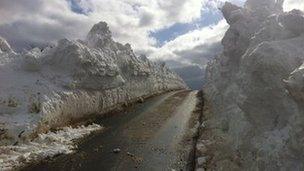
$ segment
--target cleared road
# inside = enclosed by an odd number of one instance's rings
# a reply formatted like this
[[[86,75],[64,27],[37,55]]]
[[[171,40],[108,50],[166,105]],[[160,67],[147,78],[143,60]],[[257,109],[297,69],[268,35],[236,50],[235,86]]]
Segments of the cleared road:
[[[197,102],[197,91],[180,91],[176,92],[172,92],[159,96],[148,99],[144,103],[136,105],[126,113],[119,114],[96,121],[106,128],[103,132],[87,138],[78,146],[79,148],[76,153],[68,155],[62,155],[39,164],[25,169],[24,170],[94,170],[106,171],[109,170],[118,170],[125,171],[132,170],[159,171],[174,170],[178,171],[183,170],[189,170],[192,164],[189,159],[190,153],[193,143],[193,135],[194,131],[193,127],[198,114],[194,112]],[[114,148],[121,152],[113,153]]]

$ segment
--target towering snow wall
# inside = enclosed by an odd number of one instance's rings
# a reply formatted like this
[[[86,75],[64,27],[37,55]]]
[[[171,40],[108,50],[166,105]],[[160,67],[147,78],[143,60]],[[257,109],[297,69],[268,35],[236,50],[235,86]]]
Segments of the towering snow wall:
[[[100,22],[93,27],[84,41],[80,40],[74,41],[66,39],[58,41],[56,46],[43,49],[36,48],[28,52],[21,54],[15,53],[4,39],[0,39],[0,143],[5,144],[13,143],[23,139],[27,139],[38,132],[47,131],[49,129],[67,125],[72,122],[89,117],[93,115],[105,113],[121,105],[133,102],[138,99],[171,90],[183,89],[186,88],[185,84],[182,79],[162,64],[157,64],[150,61],[144,56],[136,57],[129,44],[124,45],[114,42],[111,37],[111,33],[106,23]]]
[[[221,42],[224,47],[223,53],[210,63],[206,70],[207,84],[204,88],[206,101],[204,129],[198,149],[198,156],[208,156],[206,161],[199,167],[205,167],[211,170],[304,170],[304,110],[304,65],[302,65],[304,58],[304,13],[296,9],[289,12],[283,12],[282,8],[283,0],[248,0],[242,8],[227,2],[221,9],[226,20],[230,27]]]

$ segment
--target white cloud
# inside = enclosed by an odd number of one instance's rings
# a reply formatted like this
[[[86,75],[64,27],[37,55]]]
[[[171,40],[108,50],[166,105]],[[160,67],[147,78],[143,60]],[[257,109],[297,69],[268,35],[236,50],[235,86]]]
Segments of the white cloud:
[[[107,21],[113,34],[114,39],[123,43],[131,43],[135,51],[152,55],[152,59],[178,60],[187,63],[197,63],[204,64],[205,59],[214,56],[220,48],[220,41],[227,27],[224,21],[219,22],[216,26],[199,28],[180,36],[173,40],[168,42],[161,48],[156,47],[157,42],[149,33],[168,28],[177,23],[190,23],[194,22],[200,18],[203,10],[216,10],[225,0],[73,0],[88,13],[86,15],[76,13],[71,10],[69,0],[0,0],[0,35],[6,38],[16,46],[24,47],[26,44],[54,42],[61,38],[66,37],[71,39],[84,38],[91,27],[100,21]],[[304,9],[304,0],[286,0],[284,7],[285,10],[296,8]],[[245,0],[228,0],[241,6]],[[198,60],[200,54],[202,59]]]
[[[33,42],[40,43],[51,42],[64,37],[71,38],[84,38],[86,34],[92,26],[100,21],[106,21],[109,25],[113,33],[115,39],[124,43],[130,42],[136,50],[150,50],[157,42],[151,37],[149,37],[149,33],[163,28],[166,28],[176,23],[187,23],[199,18],[201,15],[201,10],[203,6],[204,0],[139,0],[78,0],[78,5],[89,12],[85,15],[76,13],[71,10],[70,5],[67,0],[53,0],[49,1],[41,0],[0,0],[0,34],[9,40],[10,42],[21,43],[21,47],[25,42]]]
[[[115,40],[125,43],[130,42],[136,51],[146,52],[155,50],[156,40],[149,36],[150,32],[170,27],[174,24],[179,23],[190,23],[200,18],[203,10],[213,9],[224,0],[131,0],[74,0],[81,8],[88,12],[86,15],[76,13],[71,10],[69,0],[0,0],[0,35],[8,39],[9,42],[13,42],[17,46],[23,46],[28,43],[40,43],[53,42],[64,37],[73,39],[80,38],[84,38],[86,34],[92,26],[100,21],[106,21],[109,25],[113,33]]]
[[[215,55],[220,53],[221,47],[220,42],[225,33],[228,28],[228,25],[225,20],[222,20],[215,25],[204,27],[200,29],[192,31],[180,36],[173,40],[168,42],[163,46],[155,51],[151,56],[152,59],[159,60],[172,60],[179,61],[185,63],[191,64],[195,63],[200,65],[204,65],[207,61]]]
[[[303,11],[304,11],[304,1],[302,0],[285,0],[284,5],[284,11],[289,11],[293,9],[299,9]]]

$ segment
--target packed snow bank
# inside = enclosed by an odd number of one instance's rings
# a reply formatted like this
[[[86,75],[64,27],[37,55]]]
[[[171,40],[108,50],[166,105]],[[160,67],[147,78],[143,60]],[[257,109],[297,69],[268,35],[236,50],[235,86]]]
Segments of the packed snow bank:
[[[102,130],[102,127],[96,124],[94,124],[87,126],[81,126],[77,128],[65,127],[61,130],[56,132],[49,132],[45,134],[39,134],[33,141],[13,146],[12,145],[6,146],[0,146],[0,170],[3,171],[8,170],[12,170],[13,168],[17,168],[27,163],[36,162],[45,158],[54,156],[58,154],[67,154],[73,152],[76,146],[73,141],[88,135],[93,132]]]
[[[181,78],[171,71],[163,64],[157,64],[150,61],[145,57],[138,58],[133,52],[129,44],[123,45],[112,40],[110,31],[106,23],[100,22],[93,27],[89,33],[86,40],[77,40],[77,41],[65,39],[59,40],[56,46],[47,47],[43,49],[35,48],[28,52],[20,54],[15,53],[4,39],[0,38],[0,140],[0,144],[9,145],[26,140],[35,138],[38,133],[46,132],[52,128],[62,127],[94,115],[101,115],[120,106],[133,102],[140,98],[149,96],[171,90],[182,89],[186,88],[185,84]]]
[[[204,88],[207,107],[206,118],[206,133],[209,137],[202,135],[201,142],[205,142],[208,151],[201,155],[209,155],[209,161],[203,165],[212,170],[304,170],[303,156],[304,150],[303,142],[304,126],[303,103],[304,95],[303,91],[304,81],[303,74],[304,48],[304,17],[303,12],[296,10],[284,13],[282,9],[283,0],[248,0],[243,9],[227,2],[222,9],[225,17],[230,26],[222,41],[224,52],[209,64],[206,70],[207,83]]]

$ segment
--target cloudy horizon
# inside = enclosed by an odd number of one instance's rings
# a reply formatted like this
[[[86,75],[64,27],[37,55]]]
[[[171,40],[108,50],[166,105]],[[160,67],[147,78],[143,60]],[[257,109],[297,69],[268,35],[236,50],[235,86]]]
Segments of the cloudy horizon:
[[[115,1],[109,0],[55,0],[51,1],[37,0],[28,1],[4,0],[0,2],[0,36],[4,37],[14,48],[19,50],[33,48],[31,47],[51,43],[56,43],[56,41],[63,38],[76,39],[84,39],[87,33],[92,26],[100,21],[107,22],[112,32],[113,39],[122,43],[130,43],[137,54],[144,54],[153,60],[169,61],[171,67],[177,67],[191,65],[197,65],[203,68],[207,61],[221,51],[221,39],[228,28],[228,24],[224,20],[218,8],[227,0],[178,0],[162,1],[158,0],[154,1],[142,0],[119,0]],[[294,8],[304,9],[304,3],[299,0],[287,0],[284,5],[284,10],[288,11]],[[241,6],[245,0],[228,0],[228,1]]]

